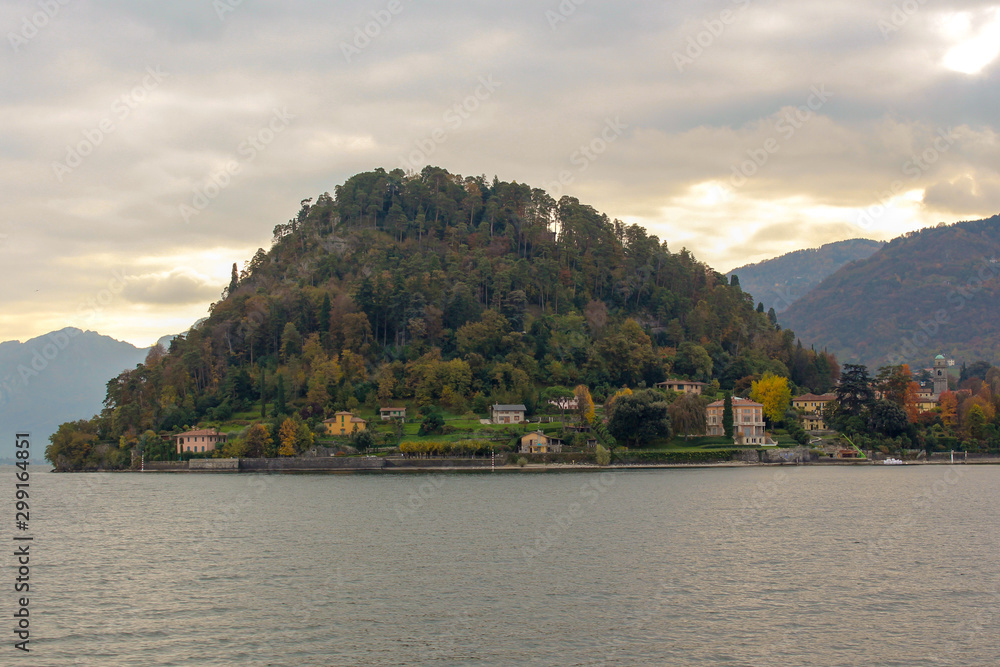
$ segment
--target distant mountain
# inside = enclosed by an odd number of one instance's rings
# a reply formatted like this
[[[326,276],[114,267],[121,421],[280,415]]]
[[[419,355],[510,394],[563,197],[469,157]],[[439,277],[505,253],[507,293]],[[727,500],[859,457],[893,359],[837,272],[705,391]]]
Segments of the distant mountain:
[[[883,243],[865,239],[851,239],[824,245],[819,248],[795,251],[775,258],[735,269],[726,274],[730,279],[733,274],[737,275],[742,289],[754,297],[755,302],[763,303],[765,311],[773,307],[776,313],[782,313],[793,303],[804,296],[824,279],[848,263],[868,258],[882,247]]]
[[[804,342],[826,347],[843,362],[864,363],[872,367],[905,362],[925,368],[938,353],[960,360],[1000,363],[1000,215],[986,220],[939,225],[897,238],[868,259],[847,265],[826,279],[779,317],[781,324],[794,329]]]
[[[101,411],[107,382],[127,368],[133,368],[144,360],[148,351],[94,332],[67,328],[23,342],[11,341],[0,343],[0,428],[5,436],[0,444],[0,458],[13,456],[12,437],[15,431],[26,430],[32,434],[33,447],[32,458],[41,461],[50,436],[62,422],[90,418]]]

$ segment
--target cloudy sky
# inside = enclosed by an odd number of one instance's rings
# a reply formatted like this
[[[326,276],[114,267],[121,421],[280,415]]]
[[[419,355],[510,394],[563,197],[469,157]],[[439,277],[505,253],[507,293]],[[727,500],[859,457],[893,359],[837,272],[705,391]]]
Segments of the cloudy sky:
[[[462,175],[486,174],[573,195],[616,218],[643,224],[677,250],[684,246],[721,271],[799,248],[860,236],[884,240],[929,224],[990,216],[1000,211],[998,116],[1000,105],[1000,3],[939,0],[715,0],[709,1],[515,0],[373,0],[329,2],[314,0],[0,0],[0,199],[1,340],[25,339],[72,324],[145,346],[164,334],[184,331],[218,298],[232,266],[269,244],[272,228],[297,212],[299,200],[331,190],[351,174],[377,167],[419,169],[430,162]]]

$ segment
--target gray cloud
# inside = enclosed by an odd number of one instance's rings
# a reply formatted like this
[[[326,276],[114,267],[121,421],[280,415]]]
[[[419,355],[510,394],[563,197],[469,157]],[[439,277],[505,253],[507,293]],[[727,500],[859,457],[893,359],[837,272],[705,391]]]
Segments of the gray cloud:
[[[791,250],[860,235],[884,239],[936,221],[995,214],[1000,146],[996,140],[1000,62],[988,63],[975,75],[952,71],[942,64],[953,47],[974,38],[997,18],[996,3],[956,0],[924,4],[912,15],[893,16],[895,2],[793,0],[680,2],[590,0],[561,15],[559,1],[401,3],[403,10],[381,27],[388,1],[329,3],[310,0],[241,3],[220,18],[212,3],[74,0],[29,38],[0,59],[0,194],[6,206],[0,223],[3,284],[16,286],[0,324],[0,339],[30,337],[75,321],[78,303],[105,288],[112,265],[140,276],[90,327],[140,344],[137,321],[173,332],[181,319],[199,317],[225,284],[229,266],[269,242],[272,227],[293,214],[300,199],[327,191],[358,170],[398,166],[486,76],[501,82],[497,90],[421,160],[464,174],[487,174],[561,189],[616,217],[644,224],[676,249],[685,246],[720,270]],[[35,4],[0,0],[0,34],[18,33]],[[578,151],[596,138],[610,118],[628,127],[593,160],[581,162]],[[294,116],[261,151],[240,151],[249,137],[267,128],[277,108]],[[950,128],[957,139],[931,163],[914,172],[905,166]],[[796,127],[787,118],[818,86],[833,94]],[[778,148],[738,186],[733,172],[767,145]],[[181,211],[208,187],[215,194],[192,216]],[[211,183],[232,162],[240,168],[215,193]],[[867,229],[858,226],[859,215],[887,205]],[[150,86],[149,70],[166,73]],[[366,26],[375,36],[354,42]],[[734,18],[719,28],[723,10]]]

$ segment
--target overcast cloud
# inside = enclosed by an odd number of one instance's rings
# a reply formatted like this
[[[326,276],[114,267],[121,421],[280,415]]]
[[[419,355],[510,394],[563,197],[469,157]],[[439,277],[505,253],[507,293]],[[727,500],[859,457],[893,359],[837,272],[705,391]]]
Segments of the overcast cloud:
[[[495,175],[575,196],[616,218],[643,224],[677,250],[684,246],[720,271],[800,248],[858,236],[883,240],[926,225],[991,216],[1000,210],[998,118],[1000,103],[1000,4],[993,2],[733,0],[663,2],[594,0],[418,2],[414,0],[329,3],[312,0],[203,0],[171,3],[148,0],[0,0],[0,194],[1,340],[27,338],[69,325],[144,344],[188,328],[228,284],[230,268],[269,244],[272,228],[295,214],[301,199],[322,194],[359,170],[435,164],[457,173]],[[446,131],[443,143],[429,140],[438,127]]]

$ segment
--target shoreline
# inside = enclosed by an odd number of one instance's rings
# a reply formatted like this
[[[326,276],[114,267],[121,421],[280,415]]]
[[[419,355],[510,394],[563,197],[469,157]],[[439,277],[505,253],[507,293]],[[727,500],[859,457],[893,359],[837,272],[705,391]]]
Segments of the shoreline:
[[[123,473],[144,474],[148,473],[191,474],[219,473],[234,474],[259,473],[304,474],[346,474],[363,473],[367,474],[448,473],[526,473],[591,472],[731,468],[755,468],[805,466],[826,467],[847,467],[870,466],[895,468],[921,466],[982,465],[1000,465],[1000,457],[967,461],[908,461],[901,465],[887,465],[880,461],[864,460],[843,460],[796,462],[759,462],[725,461],[714,462],[626,464],[602,466],[590,464],[530,463],[523,466],[513,465],[492,466],[490,463],[468,458],[466,465],[455,465],[451,462],[441,461],[439,465],[422,465],[420,461],[405,465],[383,465],[378,465],[316,465],[304,466],[294,465],[295,459],[282,460],[282,466],[255,465],[244,467],[234,460],[218,459],[205,459],[199,460],[225,462],[229,465],[209,465],[189,467],[176,461],[174,465],[138,470],[113,470],[49,471],[60,473]],[[311,461],[327,461],[327,459],[314,459]],[[353,459],[368,462],[372,459]]]

